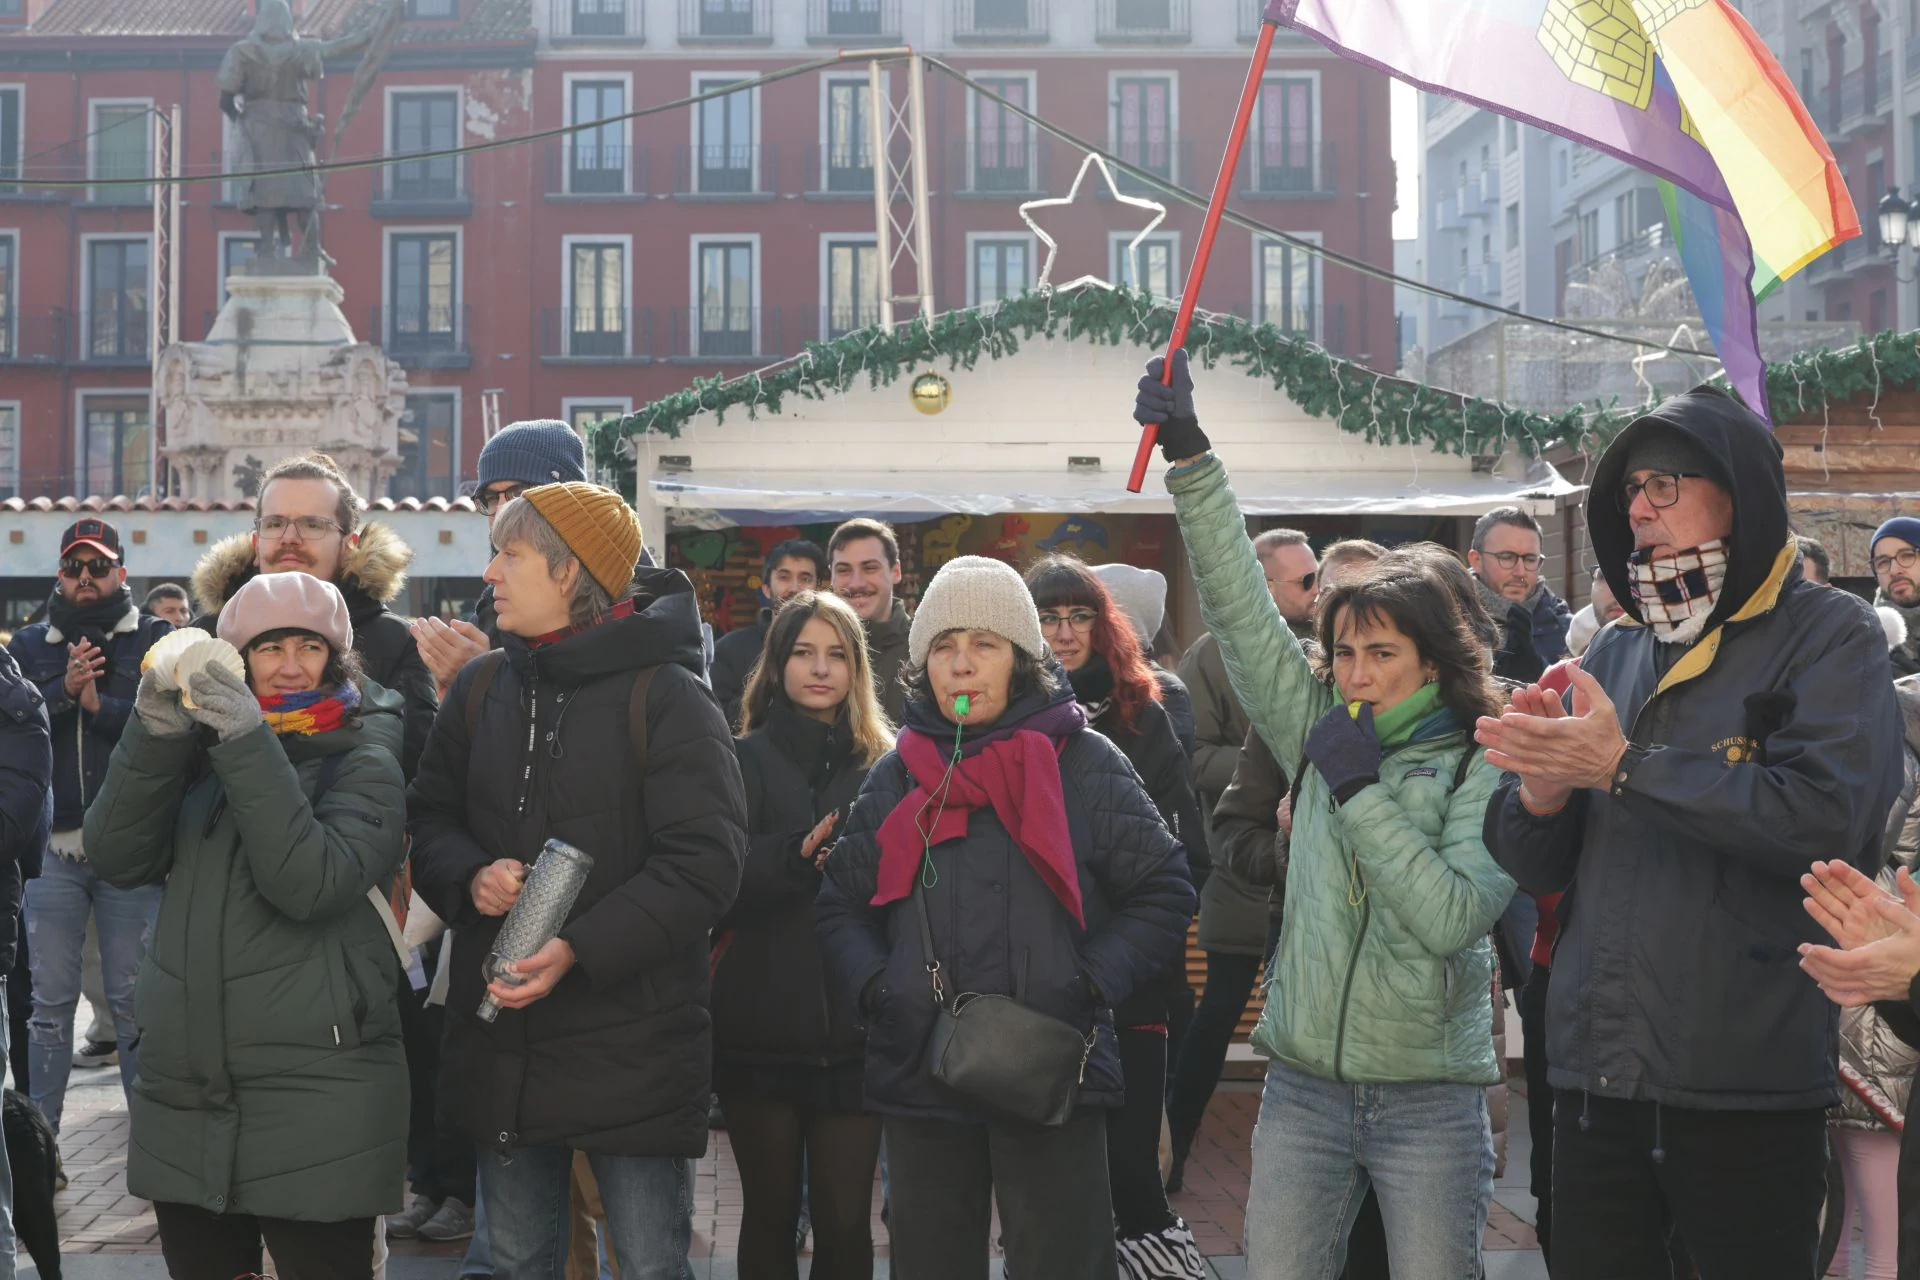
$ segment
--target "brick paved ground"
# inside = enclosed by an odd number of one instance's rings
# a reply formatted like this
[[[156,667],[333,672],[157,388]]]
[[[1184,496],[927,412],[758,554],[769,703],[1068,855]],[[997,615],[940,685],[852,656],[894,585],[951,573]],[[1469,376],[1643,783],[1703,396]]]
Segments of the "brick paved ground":
[[[62,1146],[70,1187],[58,1198],[65,1253],[158,1253],[157,1231],[151,1207],[125,1193],[127,1119],[114,1072],[77,1072],[67,1106]],[[1240,1254],[1249,1160],[1249,1142],[1258,1101],[1257,1085],[1225,1084],[1216,1095],[1185,1173],[1185,1190],[1174,1198],[1175,1208],[1190,1222],[1203,1253],[1212,1258],[1232,1258]],[[724,1134],[719,1133],[696,1173],[694,1257],[731,1259],[741,1217],[741,1188]],[[1531,1229],[1504,1204],[1494,1204],[1485,1244],[1489,1251],[1529,1251],[1537,1248]],[[395,1246],[397,1256],[447,1257],[449,1274],[463,1247],[404,1244]],[[879,1220],[879,1193],[876,1185],[874,1231],[884,1257],[886,1233]],[[1504,1190],[1515,1181],[1511,1169],[1502,1183],[1502,1199],[1514,1199]]]

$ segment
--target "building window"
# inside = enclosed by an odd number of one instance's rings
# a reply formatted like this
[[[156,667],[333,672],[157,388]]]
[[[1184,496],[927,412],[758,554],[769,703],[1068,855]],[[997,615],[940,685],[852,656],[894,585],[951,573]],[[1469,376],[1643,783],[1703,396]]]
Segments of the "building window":
[[[396,93],[390,96],[389,153],[397,155],[449,150],[459,145],[457,92],[424,92],[420,93]],[[385,171],[386,198],[395,201],[455,200],[460,196],[459,157],[446,155],[389,165]]]
[[[83,497],[122,495],[137,497],[149,486],[149,423],[147,398],[143,395],[135,397],[89,397],[83,400],[82,429]]]
[[[1316,136],[1315,81],[1308,77],[1281,77],[1269,79],[1263,84],[1259,106],[1259,140],[1256,175],[1259,190],[1268,192],[1311,191],[1316,187],[1315,144]]]
[[[1579,260],[1582,265],[1593,262],[1601,254],[1598,210],[1582,213],[1578,220]]]
[[[104,183],[119,180],[121,185],[104,185],[93,188],[91,198],[96,202],[122,204],[148,204],[151,199],[151,188],[123,182],[128,179],[141,179],[149,177],[150,123],[151,108],[144,104],[112,104],[98,103],[93,106],[90,145],[91,179]]]
[[[973,0],[973,18],[972,29],[976,32],[1023,32],[1034,29],[1033,16],[1030,12],[1032,0]]]
[[[410,354],[457,350],[458,244],[456,235],[444,233],[408,233],[389,236],[390,272],[387,295],[389,310],[388,347],[397,353]]]
[[[699,17],[698,34],[704,37],[753,37],[756,33],[754,8],[755,0],[699,0]]]
[[[585,441],[588,437],[590,428],[602,422],[622,418],[630,412],[626,402],[570,402],[565,411],[565,419]]]
[[[617,356],[627,354],[628,328],[625,301],[625,243],[574,243],[569,246],[570,305],[568,323],[568,354],[576,357]]]
[[[1026,121],[983,94],[973,94],[974,153],[971,168],[973,190],[985,192],[1025,192],[1034,189],[1032,128]],[[978,77],[975,82],[1024,110],[1032,110],[1031,86],[1025,78]]]
[[[829,241],[826,248],[826,312],[825,337],[832,339],[879,322],[882,285],[877,246],[870,240]]]
[[[569,145],[568,190],[573,193],[588,194],[622,193],[627,190],[627,161],[623,123],[615,118],[625,114],[625,81],[580,80],[570,83],[571,120],[576,124],[605,120],[609,123],[574,131]]]
[[[704,193],[741,193],[754,191],[755,151],[753,124],[753,94],[748,90],[710,99],[698,105],[697,191]],[[706,93],[725,88],[738,81],[730,79],[703,79],[696,82],[695,93]]]
[[[575,36],[621,36],[627,34],[627,0],[571,0],[571,22],[570,33]]]
[[[17,87],[0,87],[0,191],[15,191],[20,173],[22,150],[22,123],[21,106],[22,90]]]
[[[1518,123],[1512,120],[1506,120],[1502,122],[1503,142],[1503,152],[1510,155],[1518,150]]]
[[[1139,279],[1134,279],[1133,254],[1129,252],[1132,236],[1122,233],[1112,237],[1113,261],[1111,279],[1148,293],[1157,298],[1171,298],[1177,296],[1175,285],[1175,246],[1173,237],[1162,235],[1151,236],[1137,247]]]
[[[834,36],[872,36],[886,33],[889,29],[882,12],[880,0],[827,0],[827,35]],[[897,25],[890,29],[897,31]]]
[[[698,346],[695,354],[705,356],[754,355],[755,316],[753,302],[755,287],[755,252],[752,243],[705,243],[698,248]]]
[[[1264,240],[1259,243],[1259,280],[1258,323],[1274,325],[1287,333],[1310,337],[1317,336],[1319,312],[1317,264],[1313,256],[1304,249],[1286,242]]]
[[[433,497],[450,498],[456,496],[457,397],[449,394],[410,394],[405,399],[406,411],[398,427],[400,466],[389,482],[389,497],[396,500],[409,497],[424,499]]]
[[[0,235],[0,359],[11,358],[18,354],[14,301],[16,241],[12,235]]]
[[[407,17],[423,19],[450,19],[458,16],[457,0],[406,0],[405,13]]]
[[[221,282],[221,296],[223,303],[227,296],[226,281],[243,270],[256,257],[259,244],[257,236],[228,234],[222,236],[220,244],[222,259]]]
[[[1555,173],[1557,185],[1563,186],[1567,185],[1570,179],[1569,168],[1569,152],[1567,147],[1563,146],[1557,149],[1555,156]]]
[[[96,360],[143,359],[148,356],[148,327],[149,249],[145,239],[95,240],[88,243],[88,312],[84,327],[87,337],[87,358]]]
[[[0,18],[18,18],[22,15],[21,0],[0,0]]]
[[[1114,83],[1114,149],[1120,160],[1165,179],[1174,179],[1172,123],[1173,82],[1168,76],[1118,78]]]
[[[15,404],[0,405],[0,500],[20,496],[19,406]]]
[[[827,81],[827,99],[825,151],[825,189],[829,191],[869,192],[873,189],[874,175],[870,133],[871,89],[865,81]]]
[[[972,248],[972,272],[974,283],[974,306],[987,306],[1015,296],[1031,287],[1033,266],[1031,243],[1024,239],[982,239],[974,241]]]
[[[1520,224],[1520,212],[1518,204],[1510,204],[1505,207],[1504,218],[1504,246],[1507,251],[1514,251],[1520,248],[1521,233]]]

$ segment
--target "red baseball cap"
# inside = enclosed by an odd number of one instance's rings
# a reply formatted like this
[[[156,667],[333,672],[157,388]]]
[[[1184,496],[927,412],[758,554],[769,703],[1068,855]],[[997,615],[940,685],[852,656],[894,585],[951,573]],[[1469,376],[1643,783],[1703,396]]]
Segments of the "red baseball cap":
[[[112,525],[95,517],[85,517],[75,522],[62,534],[60,555],[65,558],[77,547],[90,547],[113,562],[119,563],[122,555],[120,537]]]

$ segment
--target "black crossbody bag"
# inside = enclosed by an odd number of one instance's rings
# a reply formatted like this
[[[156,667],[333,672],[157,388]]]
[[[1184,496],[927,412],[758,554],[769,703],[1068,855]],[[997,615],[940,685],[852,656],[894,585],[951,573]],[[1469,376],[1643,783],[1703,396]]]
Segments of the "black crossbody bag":
[[[963,992],[948,998],[935,950],[924,886],[916,874],[913,891],[919,919],[924,957],[938,1011],[928,1046],[926,1063],[933,1078],[974,1104],[998,1115],[1046,1127],[1058,1127],[1069,1119],[1076,1104],[1098,1028],[1084,1036],[1068,1022],[1030,1008],[1007,996]]]

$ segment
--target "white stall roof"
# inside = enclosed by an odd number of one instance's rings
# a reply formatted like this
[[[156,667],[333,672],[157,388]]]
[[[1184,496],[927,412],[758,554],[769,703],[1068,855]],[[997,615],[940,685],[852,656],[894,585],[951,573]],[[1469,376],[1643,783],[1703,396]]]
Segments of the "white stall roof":
[[[1171,513],[1173,503],[1156,468],[1141,494],[1126,493],[1123,472],[946,471],[692,472],[653,475],[651,492],[675,525],[709,527],[751,523],[762,514],[793,521],[808,513],[864,513],[908,518],[960,513],[981,516],[1017,512],[1132,514]],[[1501,505],[1520,505],[1539,515],[1551,514],[1562,498],[1582,491],[1547,464],[1537,462],[1523,482],[1488,473],[1452,470],[1323,472],[1233,471],[1231,479],[1242,510],[1248,515],[1270,516],[1418,514],[1476,516]]]

